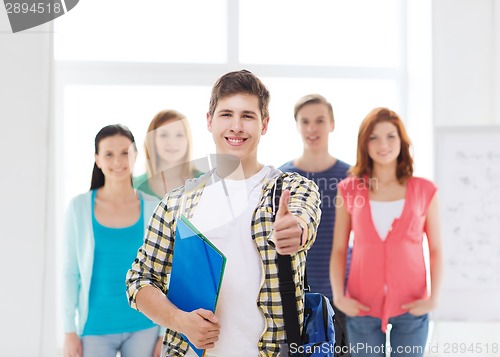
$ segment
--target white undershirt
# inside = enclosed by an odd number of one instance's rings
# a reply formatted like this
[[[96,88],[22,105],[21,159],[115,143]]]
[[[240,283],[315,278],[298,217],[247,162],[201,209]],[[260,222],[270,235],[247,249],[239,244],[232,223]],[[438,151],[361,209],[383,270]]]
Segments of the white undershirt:
[[[370,204],[372,219],[374,225],[379,236],[381,240],[385,241],[395,219],[400,217],[404,207],[405,199],[399,199],[401,200],[389,201],[376,201],[370,200]]]
[[[215,316],[219,318],[221,329],[219,338],[213,349],[207,350],[206,356],[228,357],[241,356],[257,356],[259,352],[257,343],[265,328],[265,322],[264,317],[257,307],[257,301],[263,277],[262,272],[262,262],[258,251],[251,237],[251,224],[253,213],[260,199],[264,179],[272,168],[264,166],[255,176],[245,180],[219,180],[206,186],[195,211],[192,222],[227,258],[226,266]],[[188,356],[195,353],[190,350]]]

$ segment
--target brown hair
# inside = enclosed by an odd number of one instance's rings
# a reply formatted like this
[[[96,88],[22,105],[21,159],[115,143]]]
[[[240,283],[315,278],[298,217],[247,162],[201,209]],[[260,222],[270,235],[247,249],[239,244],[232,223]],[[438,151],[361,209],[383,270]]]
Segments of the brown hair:
[[[383,122],[388,122],[396,126],[401,142],[400,154],[397,159],[396,177],[401,184],[413,175],[413,160],[411,156],[410,149],[411,143],[401,119],[395,112],[389,109],[380,107],[371,110],[361,123],[358,134],[357,157],[356,165],[350,169],[351,173],[359,178],[363,178],[367,176],[371,179],[373,172],[373,162],[368,153],[368,142],[376,124]]]
[[[300,110],[305,106],[311,104],[322,104],[326,105],[332,120],[333,122],[334,120],[334,116],[333,109],[331,103],[326,100],[326,98],[318,94],[309,94],[300,98],[296,103],[294,107],[294,117],[296,121],[297,119],[297,115]]]
[[[158,173],[158,167],[159,159],[156,150],[155,130],[166,124],[179,120],[183,123],[186,134],[186,138],[188,142],[188,146],[186,154],[183,160],[185,166],[183,174],[183,177],[189,178],[193,176],[194,172],[196,171],[191,162],[192,146],[192,138],[189,124],[186,117],[180,112],[173,110],[163,110],[158,112],[152,120],[149,125],[144,145],[147,161],[146,168],[148,177],[152,177],[156,173]]]
[[[262,119],[269,117],[269,111],[270,93],[261,80],[248,70],[239,70],[241,71],[229,72],[224,75],[217,80],[212,89],[209,107],[209,114],[213,116],[219,100],[222,98],[233,95],[244,93],[257,96],[259,101],[259,105],[261,113]]]

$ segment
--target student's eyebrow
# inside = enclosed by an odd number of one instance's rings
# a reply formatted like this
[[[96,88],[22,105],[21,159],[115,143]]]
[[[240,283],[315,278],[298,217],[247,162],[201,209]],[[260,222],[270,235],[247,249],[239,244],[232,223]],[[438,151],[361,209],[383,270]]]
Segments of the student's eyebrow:
[[[221,109],[216,112],[220,114],[229,113],[234,113],[234,111],[229,109]],[[252,115],[256,116],[257,114],[256,112],[249,110],[243,110],[242,113],[248,115]]]
[[[220,113],[233,113],[233,111],[228,109],[221,109],[216,112]]]

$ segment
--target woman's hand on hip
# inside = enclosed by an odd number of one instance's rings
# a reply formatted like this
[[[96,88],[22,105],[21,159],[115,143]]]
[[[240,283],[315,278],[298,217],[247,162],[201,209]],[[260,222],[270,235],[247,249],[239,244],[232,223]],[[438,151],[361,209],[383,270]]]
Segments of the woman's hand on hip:
[[[435,303],[433,299],[419,299],[421,300],[416,300],[402,305],[402,308],[406,310],[411,314],[416,316],[420,316],[425,314],[428,313],[434,309],[436,304]]]

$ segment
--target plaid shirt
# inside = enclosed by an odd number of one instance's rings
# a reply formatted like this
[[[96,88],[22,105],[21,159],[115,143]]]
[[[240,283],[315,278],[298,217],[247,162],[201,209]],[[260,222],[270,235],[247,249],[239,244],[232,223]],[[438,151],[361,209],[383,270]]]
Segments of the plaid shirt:
[[[289,211],[307,223],[308,240],[303,249],[291,256],[295,285],[295,292],[299,314],[299,321],[303,321],[303,296],[304,273],[307,251],[314,241],[321,214],[319,193],[315,183],[295,173],[282,173],[274,168],[264,182],[260,201],[254,212],[252,220],[251,235],[261,257],[264,280],[256,303],[265,320],[266,329],[258,341],[259,356],[278,356],[281,345],[286,344],[286,338],[277,269],[277,254],[273,244],[269,242],[272,237],[272,225],[273,213],[278,208],[273,206],[274,188],[277,177],[281,174],[283,178],[283,190],[290,189],[291,195]],[[143,246],[139,249],[137,257],[127,275],[126,279],[129,304],[137,310],[136,299],[137,292],[144,286],[154,286],[167,295],[169,275],[171,271],[174,245],[176,219],[182,214],[191,219],[211,173],[209,173],[197,179],[189,180],[186,185],[171,192],[159,204],[150,220]],[[189,346],[178,332],[167,329],[164,339],[166,346],[166,356],[184,356]]]

